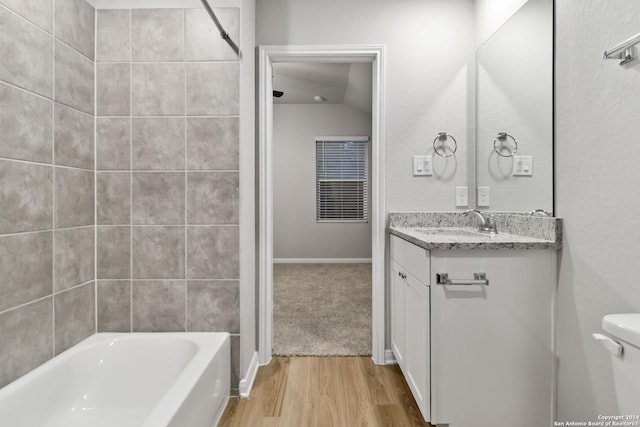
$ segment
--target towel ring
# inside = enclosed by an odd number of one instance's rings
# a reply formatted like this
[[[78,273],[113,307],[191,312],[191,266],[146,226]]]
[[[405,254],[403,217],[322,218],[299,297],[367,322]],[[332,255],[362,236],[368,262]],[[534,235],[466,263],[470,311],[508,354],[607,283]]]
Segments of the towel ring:
[[[454,156],[457,150],[458,146],[456,139],[452,136],[444,132],[440,132],[436,138],[434,139],[433,144],[434,152],[438,155],[442,157],[449,157]],[[438,151],[438,147],[436,147],[436,141],[441,141],[442,143],[440,146],[444,145],[444,142],[449,138],[453,139],[454,145],[451,153],[447,155],[444,150],[442,152]]]
[[[500,132],[496,138],[493,143],[494,147],[494,151],[500,156],[505,158],[512,157],[517,154],[518,148],[518,143],[516,139],[511,135],[510,135],[505,132]],[[507,138],[511,138],[515,144],[515,148],[512,150],[505,146],[504,143],[507,139]],[[501,153],[501,149],[504,148],[508,149],[510,153],[506,155]],[[500,142],[500,150],[496,144],[499,140]]]

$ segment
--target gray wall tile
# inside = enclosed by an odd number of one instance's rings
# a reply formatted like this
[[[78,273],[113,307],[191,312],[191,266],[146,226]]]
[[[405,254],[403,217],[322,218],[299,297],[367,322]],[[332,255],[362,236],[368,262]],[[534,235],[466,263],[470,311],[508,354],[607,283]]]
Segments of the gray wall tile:
[[[184,57],[184,11],[180,9],[138,9],[132,11],[132,61],[182,61]]]
[[[53,103],[36,95],[17,89],[5,84],[0,83],[0,128],[0,157],[34,161],[48,163],[52,162],[52,154],[51,144],[53,132],[52,121],[48,118],[52,117]]]
[[[49,166],[36,165],[4,160],[0,160],[0,207],[0,234],[27,231],[43,230],[52,228],[53,193],[53,168]]]
[[[227,42],[221,38],[219,32],[204,9],[186,9],[185,45],[185,59],[188,61],[194,60],[198,61],[217,60],[237,60],[238,56]],[[233,42],[239,45],[239,8],[214,8],[214,12],[220,21],[224,29],[229,35]]]
[[[3,4],[26,19],[37,25],[52,34],[53,22],[53,0],[31,0],[27,1],[23,0],[2,0],[2,4]]]
[[[55,164],[88,169],[93,169],[94,165],[94,119],[92,115],[86,114],[74,109],[56,103],[54,107],[55,113],[54,119],[55,151]]]
[[[220,281],[188,281],[187,286],[187,330],[191,332],[221,332],[240,333],[239,296],[239,281]]]
[[[53,55],[52,46],[52,37],[34,26],[16,16],[4,8],[0,8],[0,59],[0,79],[50,98],[52,97],[52,82],[51,67]]]
[[[130,49],[131,45],[130,36],[130,15],[131,11],[126,9],[117,9],[109,10],[103,9],[97,11],[97,34],[96,61],[130,61]]]
[[[54,253],[55,255],[55,267],[54,288],[56,292],[64,290],[80,284],[85,283],[94,278],[94,232],[93,227],[82,227],[55,231]]]
[[[235,172],[189,172],[188,177],[188,185],[187,196],[188,200],[187,215],[187,223],[192,224],[239,224],[239,173]]]
[[[92,60],[94,59],[95,18],[94,9],[86,0],[55,0],[55,36],[76,49]]]
[[[20,305],[51,294],[53,290],[52,272],[53,236],[51,231],[7,236],[0,236],[0,299],[0,311]]]
[[[135,226],[132,230],[133,266],[133,279],[180,279],[185,277],[184,259],[185,249],[185,236],[184,227],[142,226]]]
[[[239,63],[187,63],[187,115],[239,115]]]
[[[99,280],[97,283],[97,332],[131,332],[131,281],[120,281]]]
[[[185,331],[185,281],[132,281],[132,330],[136,332],[178,332]]]
[[[185,101],[185,63],[133,63],[131,81],[132,87],[132,115],[141,116],[184,115]]]
[[[95,287],[93,282],[87,284],[56,295],[54,297],[55,323],[55,353],[56,355],[71,347],[82,340],[95,333]]]
[[[128,118],[96,118],[96,166],[98,170],[123,170],[130,169],[130,138],[131,120]]]
[[[131,178],[129,172],[96,172],[97,188],[96,200],[97,202],[97,225],[129,225],[131,205],[130,201],[131,185]]]
[[[55,42],[55,100],[83,111],[90,114],[94,114],[94,69],[93,62],[75,51],[59,42]]]
[[[239,279],[239,228],[235,226],[188,226],[187,238],[188,246],[187,251],[188,279]]]
[[[134,225],[157,224],[165,225],[184,224],[185,212],[185,174],[181,172],[133,172],[132,195],[133,204],[132,211],[132,221]]]
[[[126,116],[130,115],[130,65],[127,63],[109,63],[105,64],[97,64],[97,95],[97,109],[96,114],[100,116]]]
[[[55,220],[56,228],[60,228],[80,226],[95,224],[94,217],[94,173],[90,171],[56,167],[55,174],[56,207],[55,214]]]
[[[185,145],[185,124],[183,118],[150,118],[148,119],[134,119],[132,135],[133,169],[138,170],[142,169],[155,170],[184,169],[185,161],[184,157]]]
[[[0,314],[0,359],[0,388],[50,359],[53,355],[53,296],[16,309]]]
[[[187,122],[187,168],[192,170],[201,169],[212,169],[235,170],[239,169],[239,119],[235,117],[220,117],[200,118],[188,117]]]
[[[97,279],[130,279],[130,253],[131,231],[129,226],[99,226],[97,229]]]

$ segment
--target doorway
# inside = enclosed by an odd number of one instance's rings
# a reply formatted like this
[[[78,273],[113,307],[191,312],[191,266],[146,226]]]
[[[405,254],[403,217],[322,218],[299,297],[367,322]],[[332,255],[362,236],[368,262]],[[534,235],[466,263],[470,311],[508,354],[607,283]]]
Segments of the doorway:
[[[371,187],[370,216],[371,233],[372,311],[371,321],[372,325],[372,357],[375,363],[385,363],[385,277],[384,258],[385,236],[384,181],[384,127],[383,94],[384,46],[262,46],[259,50],[259,179],[258,191],[259,195],[258,291],[259,295],[258,338],[259,362],[264,365],[270,362],[272,351],[273,316],[273,153],[273,92],[272,79],[274,63],[363,63],[371,65],[372,77]]]

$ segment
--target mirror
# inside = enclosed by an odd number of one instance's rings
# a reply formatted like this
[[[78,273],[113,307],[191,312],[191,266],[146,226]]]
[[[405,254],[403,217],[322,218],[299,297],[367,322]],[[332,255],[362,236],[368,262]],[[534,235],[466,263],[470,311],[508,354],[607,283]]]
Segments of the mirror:
[[[553,0],[529,0],[477,50],[476,121],[476,185],[479,189],[476,204],[478,208],[499,211],[531,211],[536,209],[553,212]],[[488,202],[483,197],[481,187],[488,187]]]

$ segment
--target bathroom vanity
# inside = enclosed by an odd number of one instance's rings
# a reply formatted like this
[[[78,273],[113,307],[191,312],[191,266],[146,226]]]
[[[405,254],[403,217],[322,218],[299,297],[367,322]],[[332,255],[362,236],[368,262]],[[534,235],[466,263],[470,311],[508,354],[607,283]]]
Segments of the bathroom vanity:
[[[560,221],[554,218],[528,218],[513,214],[499,219],[502,231],[493,236],[478,233],[467,218],[451,213],[446,226],[429,216],[394,214],[390,217],[390,341],[391,347],[425,420],[435,425],[443,424],[453,427],[508,425],[530,426],[551,425],[554,415],[555,371],[555,349],[553,328],[556,287],[556,252],[561,243]],[[536,235],[516,234],[512,231]]]

